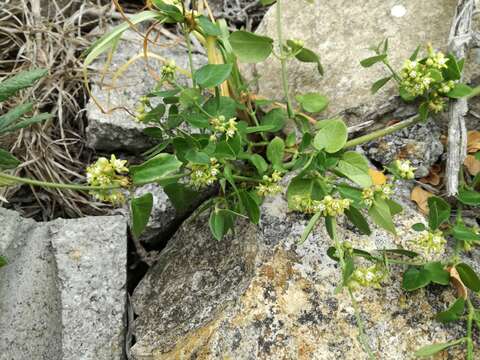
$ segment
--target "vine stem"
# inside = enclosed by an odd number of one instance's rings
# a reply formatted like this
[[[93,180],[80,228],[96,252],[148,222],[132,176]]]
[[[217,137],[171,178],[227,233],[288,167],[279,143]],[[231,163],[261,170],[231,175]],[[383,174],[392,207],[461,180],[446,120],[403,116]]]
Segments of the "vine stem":
[[[467,360],[473,360],[474,358],[472,334],[473,321],[474,313],[474,308],[470,300],[467,300],[468,309],[467,324],[467,336],[466,340],[467,346]]]
[[[361,318],[359,307],[351,289],[347,285],[348,293],[349,293],[354,310],[357,326],[359,330],[359,334],[358,339],[364,350],[367,354],[370,360],[375,360],[376,358],[369,344],[365,333],[363,321]],[[338,235],[336,230],[337,226],[337,222],[335,217],[331,217],[333,233],[332,236],[336,250],[336,252],[339,258],[340,265],[342,269],[342,282],[343,280],[343,274],[346,264],[345,266],[344,252],[339,240]]]
[[[410,118],[406,120],[396,124],[380,130],[375,131],[360,137],[350,140],[345,144],[344,148],[349,148],[357,146],[376,139],[390,134],[410,126],[417,123],[422,119],[418,115]]]
[[[58,183],[48,182],[27,178],[20,177],[12,175],[7,174],[0,172],[0,179],[8,180],[14,183],[17,183],[43,187],[50,188],[64,189],[85,191],[102,190],[108,190],[121,188],[121,185],[101,186],[94,186],[82,185],[63,183]]]
[[[287,110],[289,118],[293,118],[294,114],[289,92],[289,87],[287,73],[287,67],[285,53],[283,47],[282,23],[281,20],[281,0],[277,0],[276,7],[276,22],[280,56],[279,58],[281,63],[282,83],[285,96],[287,104]]]

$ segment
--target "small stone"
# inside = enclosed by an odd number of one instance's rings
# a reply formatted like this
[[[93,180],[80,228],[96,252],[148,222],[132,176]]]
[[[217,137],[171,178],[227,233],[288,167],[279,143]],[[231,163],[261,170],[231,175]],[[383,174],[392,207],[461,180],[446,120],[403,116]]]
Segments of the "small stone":
[[[402,5],[396,5],[392,7],[391,12],[391,16],[399,18],[405,16],[407,12],[407,9]]]

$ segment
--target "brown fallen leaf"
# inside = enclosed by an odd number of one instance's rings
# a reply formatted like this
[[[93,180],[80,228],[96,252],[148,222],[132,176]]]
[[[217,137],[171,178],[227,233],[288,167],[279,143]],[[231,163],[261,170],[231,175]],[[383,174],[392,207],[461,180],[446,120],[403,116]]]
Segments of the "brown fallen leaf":
[[[430,168],[429,173],[427,176],[420,179],[421,182],[429,184],[436,186],[440,184],[441,180],[441,175],[442,169],[440,165],[435,164]]]
[[[480,132],[478,131],[469,131],[467,137],[467,149],[468,153],[474,153],[478,151],[480,151]]]
[[[425,190],[419,186],[417,186],[412,189],[411,196],[411,200],[415,202],[420,210],[425,214],[427,215],[429,211],[428,208],[428,198],[434,196],[433,194]]]
[[[468,172],[473,176],[477,175],[480,171],[480,160],[477,160],[474,155],[467,155],[467,156],[464,161],[464,164]]]
[[[466,287],[463,283],[457,271],[454,267],[448,267],[447,270],[450,274],[450,280],[453,286],[457,291],[457,297],[459,298],[461,297],[466,300],[468,296],[468,291]]]
[[[369,168],[369,174],[372,179],[374,185],[383,185],[387,182],[387,178],[384,174],[384,173],[375,169],[371,168]]]

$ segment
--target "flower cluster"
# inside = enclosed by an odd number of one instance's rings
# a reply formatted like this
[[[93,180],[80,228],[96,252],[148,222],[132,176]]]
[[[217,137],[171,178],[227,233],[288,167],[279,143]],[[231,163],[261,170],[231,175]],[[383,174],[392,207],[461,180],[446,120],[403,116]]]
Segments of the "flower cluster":
[[[314,200],[308,197],[303,197],[298,195],[293,197],[292,201],[294,209],[301,212],[308,214],[321,213],[322,216],[338,216],[344,214],[345,210],[349,208],[352,202],[350,199],[336,199],[329,195],[325,196],[322,200]]]
[[[282,191],[282,187],[278,184],[282,177],[281,173],[277,171],[274,171],[271,176],[264,175],[263,178],[263,182],[259,184],[256,188],[257,194],[262,197],[279,193]]]
[[[427,105],[429,110],[435,113],[443,111],[446,103],[445,95],[453,89],[455,85],[454,81],[448,81],[444,80],[441,71],[447,68],[447,62],[450,60],[441,52],[436,52],[430,45],[428,48],[428,56],[426,60],[418,61],[406,60],[400,72],[401,84],[401,88],[405,90],[412,98],[429,94],[428,95]]]
[[[104,157],[99,158],[95,163],[87,167],[87,181],[90,186],[115,187],[113,186],[127,187],[130,185],[130,181],[126,174],[128,174],[129,170],[126,165],[127,161],[118,159],[112,153],[110,160]],[[117,188],[111,188],[113,189],[95,190],[89,192],[98,200],[115,204],[123,203],[125,199],[124,194]]]
[[[226,135],[227,139],[229,138],[233,138],[237,132],[238,131],[236,118],[231,118],[227,121],[224,116],[220,115],[220,116],[210,119],[210,123],[211,125],[215,131]],[[215,141],[217,136],[213,133],[210,140]]]
[[[402,179],[410,180],[414,178],[414,175],[416,168],[412,166],[409,160],[396,160],[392,163],[394,168],[398,174]]]
[[[142,122],[145,120],[146,112],[146,107],[147,105],[150,106],[150,101],[148,97],[146,96],[142,96],[138,105],[136,108],[135,112],[136,112],[135,116],[135,120]]]
[[[193,164],[191,163],[186,166],[191,170],[190,178],[190,182],[192,186],[198,189],[211,185],[218,179],[217,177],[220,172],[220,165],[217,159],[211,157],[210,164]]]
[[[390,199],[390,198],[393,193],[393,189],[391,184],[385,184],[383,185],[375,185],[371,187],[367,188],[364,188],[362,192],[362,199],[365,204],[370,208],[373,204],[375,197],[377,194],[383,199]]]
[[[356,290],[362,287],[370,287],[379,288],[381,287],[381,283],[386,277],[387,273],[384,267],[378,264],[373,265],[368,267],[360,267],[355,270],[350,278],[349,282],[349,286],[352,290]]]
[[[418,237],[410,241],[411,248],[424,254],[425,258],[430,259],[443,254],[445,250],[446,240],[440,230],[434,231],[422,231]]]
[[[177,68],[174,61],[169,61],[162,67],[161,74],[162,79],[169,82],[173,81],[175,79],[176,71]]]

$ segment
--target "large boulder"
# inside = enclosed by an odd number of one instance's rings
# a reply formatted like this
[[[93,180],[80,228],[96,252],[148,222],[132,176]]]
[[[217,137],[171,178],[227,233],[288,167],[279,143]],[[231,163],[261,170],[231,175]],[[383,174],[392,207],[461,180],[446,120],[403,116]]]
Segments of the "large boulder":
[[[288,212],[284,195],[268,198],[263,207],[262,224],[258,227],[243,222],[237,223],[236,234],[216,242],[209,233],[207,214],[186,221],[160,255],[158,263],[151,268],[135,290],[131,300],[137,317],[134,323],[136,343],[131,349],[134,359],[277,359],[368,359],[357,340],[358,333],[351,301],[345,291],[335,296],[335,289],[340,280],[338,266],[325,253],[332,244],[322,223],[303,245],[297,243],[307,223],[305,216]],[[440,342],[463,336],[464,329],[459,325],[443,326],[433,320],[434,314],[454,299],[454,291],[436,288],[407,293],[400,288],[400,276],[393,273],[386,286],[381,289],[364,289],[356,293],[370,344],[378,358],[393,360],[410,359],[416,349],[432,342]],[[397,216],[398,238],[376,228],[370,237],[360,235],[341,222],[340,238],[364,249],[389,248],[405,245],[415,235],[411,228],[412,224],[426,220],[414,210],[407,207],[402,215]],[[462,349],[451,349],[450,358],[462,358]]]
[[[0,325],[0,359],[31,359],[72,360],[81,358],[87,360],[101,359],[116,360],[123,359],[124,313],[126,302],[126,270],[127,232],[125,219],[121,216],[103,217],[90,217],[72,220],[59,219],[48,223],[37,223],[32,220],[23,218],[16,212],[0,208],[0,254],[8,259],[8,264],[0,269],[0,311],[2,318]]]
[[[292,95],[315,91],[323,93],[329,97],[330,105],[322,115],[326,117],[344,112],[350,124],[354,124],[386,102],[391,96],[396,94],[393,81],[375,95],[371,94],[370,87],[376,80],[389,75],[380,64],[367,69],[360,66],[360,60],[375,54],[368,49],[385,38],[389,39],[390,61],[394,68],[401,66],[404,59],[408,58],[418,45],[430,42],[434,47],[443,48],[447,45],[448,35],[457,4],[457,0],[438,0],[433,3],[425,1],[405,0],[400,3],[392,1],[376,0],[355,2],[344,0],[321,1],[315,0],[313,4],[298,0],[284,0],[282,8],[282,22],[286,39],[299,39],[305,41],[305,46],[315,51],[320,55],[325,71],[323,79],[316,71],[314,65],[301,63],[293,59],[288,65],[289,79]],[[266,61],[256,65],[256,72],[259,76],[259,93],[270,98],[282,98],[282,91],[279,61],[272,56]],[[268,12],[258,29],[259,33],[276,38],[275,4]]]
[[[150,92],[157,83],[163,63],[159,58],[175,62],[176,65],[184,69],[188,69],[188,55],[187,50],[174,41],[169,41],[162,37],[158,45],[149,44],[149,51],[152,55],[146,60],[142,57],[143,51],[143,37],[133,30],[126,30],[114,53],[105,78],[101,82],[100,77],[104,70],[106,58],[101,58],[92,65],[99,73],[93,76],[92,97],[87,105],[88,126],[86,132],[88,146],[98,150],[109,151],[122,150],[137,152],[150,148],[154,145],[155,141],[143,133],[146,125],[135,120],[133,115],[141,97]],[[196,69],[206,63],[206,57],[200,54],[193,54],[193,61]],[[185,86],[189,81],[183,76],[179,76],[179,82]],[[137,56],[141,56],[127,67],[122,67]]]

